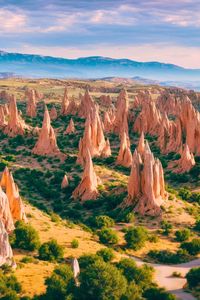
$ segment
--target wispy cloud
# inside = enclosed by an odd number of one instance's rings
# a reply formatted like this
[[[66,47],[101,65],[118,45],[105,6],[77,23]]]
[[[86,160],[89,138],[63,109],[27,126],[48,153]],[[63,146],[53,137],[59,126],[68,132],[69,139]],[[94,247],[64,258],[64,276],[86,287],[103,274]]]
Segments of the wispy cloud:
[[[26,27],[27,23],[27,17],[24,13],[19,11],[15,12],[12,11],[7,9],[1,9],[0,7],[0,32],[4,32],[6,33],[13,32],[13,33],[21,31],[21,30],[24,31]]]

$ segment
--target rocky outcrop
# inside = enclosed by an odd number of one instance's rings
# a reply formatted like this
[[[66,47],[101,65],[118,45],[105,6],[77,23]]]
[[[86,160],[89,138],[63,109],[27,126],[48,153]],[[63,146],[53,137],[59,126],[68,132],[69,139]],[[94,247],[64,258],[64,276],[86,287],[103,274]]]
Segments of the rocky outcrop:
[[[159,111],[156,107],[155,102],[151,101],[152,102],[145,102],[142,107],[142,110],[136,119],[133,128],[133,130],[141,134],[142,132],[151,134],[152,135],[157,135],[159,134],[161,121],[162,120],[161,115]]]
[[[73,119],[71,118],[69,123],[64,133],[65,134],[70,134],[75,132],[75,127]]]
[[[8,123],[4,130],[5,134],[6,134],[11,137],[15,137],[17,135],[24,135],[25,131],[30,129],[28,125],[26,125],[24,121],[20,115],[17,108],[16,99],[14,95],[13,94],[10,98],[9,109]]]
[[[112,132],[114,127],[115,121],[115,109],[114,107],[110,107],[109,109],[104,112],[103,123],[103,127],[105,132],[107,133]]]
[[[80,269],[78,261],[75,257],[72,261],[72,267],[74,278],[74,279],[78,279],[77,278],[80,273]]]
[[[26,112],[27,116],[32,117],[36,117],[37,113],[36,106],[36,99],[35,90],[31,89],[32,90],[28,90],[26,94],[27,98],[27,103]]]
[[[195,160],[193,155],[190,151],[188,146],[187,143],[184,147],[183,151],[181,153],[181,158],[178,160],[170,162],[169,167],[169,168],[173,168],[173,172],[176,173],[182,173],[189,172],[195,164]]]
[[[81,118],[82,117],[87,118],[90,114],[92,110],[95,110],[95,104],[91,96],[90,95],[89,91],[87,88],[83,97],[81,94],[81,96],[78,114]]]
[[[165,190],[164,178],[162,165],[158,159],[154,159],[154,157],[151,151],[147,142],[146,141],[143,159],[140,155],[136,149],[134,153],[132,163],[131,172],[128,183],[128,199],[125,200],[125,205],[130,205],[134,207],[134,211],[142,215],[157,216],[161,214],[161,206],[164,201],[167,197],[167,194]]]
[[[112,103],[112,101],[110,95],[101,95],[100,98],[100,104],[104,106],[109,107]]]
[[[106,158],[111,156],[111,149],[109,139],[107,139],[105,145],[105,146],[102,152],[102,157]]]
[[[65,86],[64,94],[61,106],[61,115],[67,115],[68,113],[68,108],[69,104],[68,93],[67,89]]]
[[[114,132],[120,134],[122,128],[125,129],[125,130],[128,135],[128,118],[129,102],[128,95],[126,91],[126,90],[123,89],[120,93],[118,97],[116,107],[116,111],[114,125]]]
[[[96,199],[98,195],[97,186],[97,177],[93,167],[93,165],[90,152],[89,149],[86,149],[85,165],[84,170],[81,181],[74,191],[73,194],[73,198],[75,199],[79,199],[82,201],[90,200],[94,200]]]
[[[3,128],[7,125],[7,124],[4,111],[4,106],[2,105],[0,105],[0,127]]]
[[[69,186],[69,182],[66,174],[65,174],[62,181],[61,186],[62,189],[64,189],[68,187]]]
[[[50,114],[50,119],[52,120],[56,120],[58,116],[58,114],[55,106],[52,106],[52,107],[49,114]]]
[[[144,155],[145,148],[145,144],[144,133],[142,132],[138,143],[137,150],[141,157],[145,156]]]
[[[78,113],[79,107],[74,98],[73,96],[71,100],[70,98],[70,100],[67,112],[68,115],[76,115]]]
[[[3,189],[4,187],[9,203],[10,210],[13,220],[17,221],[20,220],[26,221],[25,209],[24,208],[23,202],[19,194],[18,186],[15,183],[11,171],[10,173],[7,167],[6,167],[3,173],[0,184]]]
[[[120,137],[121,141],[120,142],[120,147],[116,163],[125,167],[130,167],[132,162],[132,156],[130,148],[130,141],[128,136],[125,130],[121,133]]]
[[[0,267],[5,264],[11,266],[13,265],[13,253],[10,245],[9,240],[8,234],[5,228],[5,223],[4,225],[3,219],[0,218]]]
[[[42,155],[53,156],[57,156],[64,159],[65,155],[61,153],[57,145],[56,137],[54,131],[53,127],[51,125],[49,113],[47,107],[45,107],[44,117],[42,127],[40,131],[38,140],[35,145],[32,151],[33,154]]]
[[[102,123],[99,115],[99,111],[97,105],[90,113],[86,120],[84,134],[82,139],[80,139],[79,146],[79,155],[78,153],[77,163],[85,164],[84,163],[84,158],[86,154],[85,151],[88,148],[92,157],[97,156],[102,156],[103,152],[107,145],[105,140]]]

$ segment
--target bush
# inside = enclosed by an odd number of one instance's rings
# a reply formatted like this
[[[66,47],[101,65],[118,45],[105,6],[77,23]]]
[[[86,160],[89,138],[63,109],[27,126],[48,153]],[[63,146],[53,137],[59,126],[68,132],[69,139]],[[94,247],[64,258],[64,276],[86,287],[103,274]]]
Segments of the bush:
[[[81,270],[84,269],[90,265],[94,264],[96,261],[100,261],[103,262],[103,258],[102,257],[95,254],[86,254],[82,255],[79,259],[79,265]]]
[[[165,235],[169,235],[170,231],[171,233],[172,228],[172,224],[171,224],[167,221],[163,220],[161,223],[161,227],[163,230],[163,234]]]
[[[0,270],[0,298],[2,299],[9,300],[13,299],[14,300],[19,300],[18,293],[21,292],[21,286],[17,279],[14,275],[8,275],[2,270]]]
[[[63,247],[58,244],[56,240],[52,239],[51,241],[44,243],[40,246],[39,251],[39,258],[46,261],[57,261],[63,258],[64,254]]]
[[[51,300],[65,300],[72,292],[75,286],[72,269],[69,266],[65,265],[60,265],[59,267],[55,268],[51,276],[46,279],[45,282],[47,286],[46,297],[46,299]]]
[[[143,227],[139,226],[137,227],[132,227],[127,230],[125,235],[125,239],[127,244],[127,247],[132,249],[135,250],[141,249],[144,245],[148,238],[148,234],[146,229]]]
[[[192,195],[190,191],[186,188],[181,188],[178,193],[179,196],[184,200],[189,200],[189,199],[191,196]]]
[[[79,247],[79,243],[77,239],[73,239],[71,243],[71,247],[74,248],[74,249]]]
[[[185,242],[181,244],[181,248],[186,250],[189,254],[194,255],[196,255],[200,253],[200,239],[198,238],[194,238],[193,240],[189,242]]]
[[[19,222],[16,222],[16,228],[12,237],[11,242],[12,246],[15,248],[31,251],[38,249],[40,245],[40,241],[38,233],[32,226],[21,221],[17,221]]]
[[[84,270],[80,273],[80,277],[79,278],[80,282],[80,286],[79,295],[78,299],[83,300],[96,300],[109,299],[116,300],[121,299],[122,295],[126,293],[127,287],[127,282],[125,278],[117,268],[110,264],[104,262],[96,261],[94,264],[90,265]]]
[[[200,219],[196,221],[194,228],[196,231],[200,232]]]
[[[113,260],[115,256],[112,249],[108,248],[103,248],[105,249],[102,249],[98,251],[97,252],[96,254],[101,257],[102,257],[105,262],[109,262]]]
[[[98,233],[99,239],[101,243],[106,244],[114,245],[118,243],[118,237],[116,233],[111,229],[108,228],[105,228],[101,229]]]
[[[146,300],[176,300],[176,297],[173,295],[167,292],[164,288],[153,287],[148,289],[144,292],[144,296]]]
[[[155,260],[161,263],[168,264],[174,264],[183,263],[189,261],[190,258],[188,252],[185,250],[181,249],[176,252],[178,253],[171,252],[167,250],[160,250],[162,251],[157,250],[153,250],[149,251],[148,255]]]
[[[200,267],[196,267],[198,268],[192,268],[186,275],[186,277],[189,288],[196,288],[200,286]]]
[[[114,226],[115,223],[113,219],[108,216],[104,215],[100,215],[102,216],[97,216],[95,219],[95,226],[100,229],[104,227],[110,227]]]
[[[189,239],[190,237],[191,232],[190,231],[189,229],[185,228],[186,229],[178,230],[175,232],[176,240],[179,242],[183,242]]]

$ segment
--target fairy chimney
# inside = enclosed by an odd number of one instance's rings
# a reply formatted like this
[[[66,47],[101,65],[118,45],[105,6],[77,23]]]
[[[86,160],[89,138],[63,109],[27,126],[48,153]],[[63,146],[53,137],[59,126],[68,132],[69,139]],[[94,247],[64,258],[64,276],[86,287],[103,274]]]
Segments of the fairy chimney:
[[[27,116],[32,117],[36,117],[37,113],[36,108],[36,99],[35,90],[32,89],[30,90],[26,93],[28,100],[27,98],[27,103],[26,112]]]
[[[132,156],[130,148],[130,143],[129,138],[125,130],[121,133],[120,139],[121,137],[120,147],[116,163],[125,167],[130,167],[132,162]]]
[[[55,106],[52,106],[52,107],[49,114],[50,115],[50,119],[52,120],[56,120],[58,116],[57,111]]]
[[[42,155],[53,156],[57,156],[64,157],[64,154],[61,153],[57,145],[56,137],[54,131],[53,127],[51,125],[49,113],[47,108],[45,105],[45,109],[43,122],[42,127],[40,131],[38,140],[35,145],[32,151],[33,154]]]
[[[7,167],[6,167],[3,172],[0,185],[5,189],[6,194],[8,198],[10,210],[13,218],[16,221],[20,220],[27,221],[24,207],[23,202],[19,194],[18,186],[15,183],[11,171],[10,173]]]
[[[61,185],[61,189],[64,189],[68,187],[69,186],[69,182],[66,174],[65,174],[62,181]]]
[[[114,127],[114,132],[115,132],[119,134],[121,133],[121,129],[122,127],[125,128],[127,134],[128,132],[128,115],[129,105],[129,101],[127,93],[125,89],[123,89],[120,93],[118,97],[116,107],[116,111]]]
[[[15,137],[17,135],[24,135],[26,128],[28,131],[29,127],[30,126],[27,126],[22,118],[19,113],[17,108],[16,99],[14,95],[13,94],[10,98],[9,109],[8,123],[4,130],[5,134],[6,134],[11,137]]]
[[[70,134],[75,132],[75,127],[73,119],[71,118],[69,123],[64,133],[65,134]]]
[[[162,165],[158,159],[155,159],[151,151],[147,142],[146,141],[143,159],[140,155],[136,149],[133,156],[131,171],[128,183],[128,197],[125,201],[125,205],[130,205],[134,207],[134,211],[142,215],[157,216],[161,214],[161,206],[166,198],[167,198],[167,194],[165,190],[164,178]]]
[[[178,160],[171,162],[170,166],[176,166],[173,171],[173,172],[178,173],[182,173],[189,172],[195,164],[195,160],[193,154],[194,153],[191,153],[187,144],[185,144],[183,151],[181,153],[181,158]]]
[[[67,87],[65,87],[64,94],[61,106],[61,115],[67,115],[68,113],[68,109],[69,103],[68,94]]]
[[[91,110],[95,109],[95,104],[89,92],[88,87],[85,91],[85,93],[83,97],[81,94],[81,99],[80,99],[81,101],[79,107],[78,115],[81,117],[87,118],[89,115],[91,111]]]
[[[106,158],[111,156],[111,149],[109,139],[107,139],[105,145],[105,146],[102,152],[102,157]]]
[[[75,199],[79,199],[82,201],[90,200],[94,200],[96,199],[98,195],[97,186],[97,178],[93,165],[89,149],[87,149],[86,154],[84,171],[82,177],[81,181],[74,191],[73,194],[73,198]]]

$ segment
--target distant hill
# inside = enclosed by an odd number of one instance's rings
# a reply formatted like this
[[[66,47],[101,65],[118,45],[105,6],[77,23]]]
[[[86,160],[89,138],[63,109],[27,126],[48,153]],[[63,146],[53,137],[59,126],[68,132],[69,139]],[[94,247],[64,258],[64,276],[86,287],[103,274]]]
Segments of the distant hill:
[[[5,72],[18,74],[19,76],[32,77],[66,78],[96,78],[109,77],[140,78],[140,77],[152,80],[165,81],[199,81],[200,75],[200,69],[187,69],[171,64],[156,62],[139,62],[127,59],[115,59],[97,56],[73,59],[58,58],[47,56],[12,53],[0,51],[0,68],[1,72]]]

